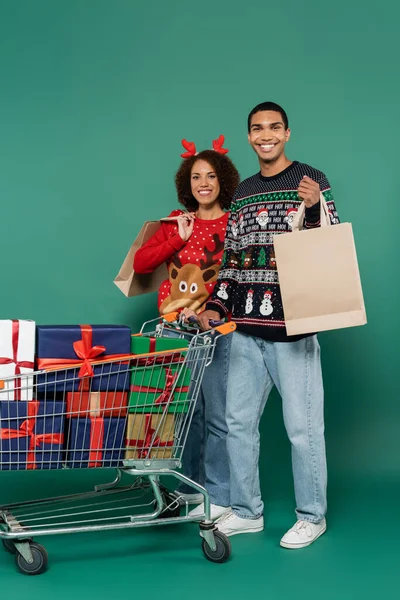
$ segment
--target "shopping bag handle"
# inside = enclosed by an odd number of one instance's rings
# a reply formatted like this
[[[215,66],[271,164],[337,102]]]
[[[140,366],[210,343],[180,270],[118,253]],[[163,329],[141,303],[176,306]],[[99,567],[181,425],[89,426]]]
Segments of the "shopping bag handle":
[[[292,226],[292,232],[299,231],[303,228],[305,217],[306,206],[304,202],[302,202],[294,218]],[[321,212],[320,221],[321,227],[326,226],[330,226],[331,222],[329,214],[329,209],[324,196],[322,192],[320,192],[320,202]]]

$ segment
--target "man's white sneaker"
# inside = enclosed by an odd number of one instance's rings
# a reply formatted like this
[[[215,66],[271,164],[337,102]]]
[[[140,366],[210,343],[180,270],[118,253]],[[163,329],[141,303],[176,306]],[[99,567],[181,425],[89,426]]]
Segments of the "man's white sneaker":
[[[290,549],[297,549],[305,547],[311,544],[326,531],[326,520],[324,519],[317,524],[300,520],[282,537],[280,544],[282,547]]]
[[[193,505],[198,504],[202,502],[204,498],[203,494],[199,493],[195,493],[191,494],[187,493],[183,493],[178,490],[176,490],[172,493],[176,496],[177,496],[178,500],[181,505],[186,505],[184,504]]]
[[[231,511],[223,516],[216,522],[217,529],[227,536],[248,533],[254,533],[262,531],[264,528],[264,521],[263,516],[255,519],[248,519],[242,518]]]
[[[224,507],[210,503],[210,516],[211,520],[215,520],[219,518],[231,510],[231,507]],[[192,518],[197,518],[195,517],[203,518],[204,512],[204,501],[198,507],[192,510],[187,515]]]

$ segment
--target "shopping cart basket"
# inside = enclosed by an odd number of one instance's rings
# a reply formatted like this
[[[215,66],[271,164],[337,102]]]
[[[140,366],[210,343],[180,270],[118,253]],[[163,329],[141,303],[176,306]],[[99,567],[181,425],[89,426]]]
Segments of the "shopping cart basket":
[[[211,562],[224,562],[230,557],[229,539],[216,529],[210,518],[210,501],[206,489],[178,472],[205,369],[212,359],[217,338],[230,333],[236,328],[233,323],[223,324],[208,332],[188,330],[178,319],[177,312],[145,323],[134,338],[147,346],[147,351],[107,360],[94,360],[89,364],[97,368],[89,375],[80,376],[81,362],[4,379],[2,387],[31,388],[33,401],[2,401],[0,388],[0,470],[14,470],[116,468],[116,478],[111,482],[97,486],[90,492],[45,498],[0,506],[0,537],[6,550],[15,555],[17,566],[22,573],[33,575],[42,573],[47,567],[46,548],[32,540],[35,536],[97,531],[199,521],[203,553]],[[166,475],[170,481],[186,483],[204,498],[204,515],[192,519],[187,501],[163,482]],[[157,345],[169,346],[171,339],[175,339],[174,348],[157,350]],[[127,485],[122,485],[123,473],[134,478]]]

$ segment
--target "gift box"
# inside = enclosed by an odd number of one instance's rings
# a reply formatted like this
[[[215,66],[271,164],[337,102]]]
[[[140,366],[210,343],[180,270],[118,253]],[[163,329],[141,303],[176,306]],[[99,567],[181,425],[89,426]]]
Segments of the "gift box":
[[[0,401],[0,470],[23,470],[56,469],[62,467],[63,455],[65,402],[41,402],[33,400],[28,402],[24,401],[15,402],[11,401]]]
[[[176,338],[150,337],[144,336],[140,334],[131,335],[131,350],[132,354],[143,354],[155,352],[162,352],[177,349],[187,349],[189,344],[188,340]]]
[[[163,415],[151,414],[132,414],[128,415],[127,429],[126,434],[126,448],[125,459],[135,459],[139,460],[150,459],[165,459],[173,457],[174,443],[174,415],[164,413]]]
[[[129,412],[136,412],[145,413],[154,412],[163,412],[166,408],[168,412],[178,413],[187,412],[189,406],[188,397],[191,376],[189,370],[180,364],[168,366],[161,366],[140,367],[132,369],[131,386],[131,393],[129,399]]]
[[[165,352],[167,353],[145,359],[139,359],[138,365],[134,365],[132,371],[129,404],[129,411],[145,413],[154,412],[162,412],[167,405],[168,412],[180,413],[188,411],[188,395],[191,376],[190,371],[184,364],[184,354],[178,353],[167,354],[169,350],[182,349],[188,348],[188,341],[180,339],[156,338],[151,338],[139,336],[132,336],[131,354],[141,354],[155,352]]]
[[[131,333],[129,327],[113,325],[92,325],[50,326],[37,326],[37,366],[39,370],[55,369],[37,377],[38,393],[48,395],[55,391],[66,392],[80,390],[90,391],[109,390],[127,391],[129,387],[130,377],[128,361],[120,361],[116,359],[130,354],[130,341]],[[115,359],[116,362],[97,365],[93,365],[93,361]]]
[[[0,320],[0,401],[24,400],[22,401],[32,400],[33,394],[33,376],[24,376],[25,373],[32,373],[34,369],[35,337],[36,326],[34,321],[22,320]],[[6,380],[2,380],[9,377],[13,377],[16,379]]]
[[[94,417],[119,417],[126,416],[127,412],[128,394],[125,392],[112,391],[100,392],[98,391],[94,392],[77,391],[66,393],[67,412],[66,417],[69,418],[93,416]]]
[[[66,444],[67,456],[67,466],[73,468],[117,467],[122,465],[122,461],[124,457],[125,445],[125,432],[126,418],[112,418],[89,417],[85,418],[73,418],[68,420],[68,432]]]

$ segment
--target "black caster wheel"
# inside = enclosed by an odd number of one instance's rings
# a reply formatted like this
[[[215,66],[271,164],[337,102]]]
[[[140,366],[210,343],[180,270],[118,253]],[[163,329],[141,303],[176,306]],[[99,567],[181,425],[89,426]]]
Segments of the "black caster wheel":
[[[46,569],[48,561],[48,556],[46,551],[44,547],[36,542],[32,542],[30,545],[33,561],[31,564],[27,562],[23,556],[18,552],[16,554],[16,564],[18,569],[22,574],[31,575],[38,575],[44,572]]]
[[[212,550],[207,543],[205,539],[203,539],[202,544],[202,549],[205,556],[209,561],[217,563],[222,563],[226,562],[229,558],[231,554],[231,545],[229,540],[227,536],[218,530],[214,530],[213,532],[216,545],[216,549]]]
[[[164,494],[163,497],[164,502],[167,507],[163,511],[158,518],[162,519],[171,518],[175,518],[180,516],[181,507],[178,500],[174,497]]]
[[[16,553],[16,549],[14,543],[11,539],[3,538],[2,541],[3,546],[6,551],[11,554],[15,554]]]

